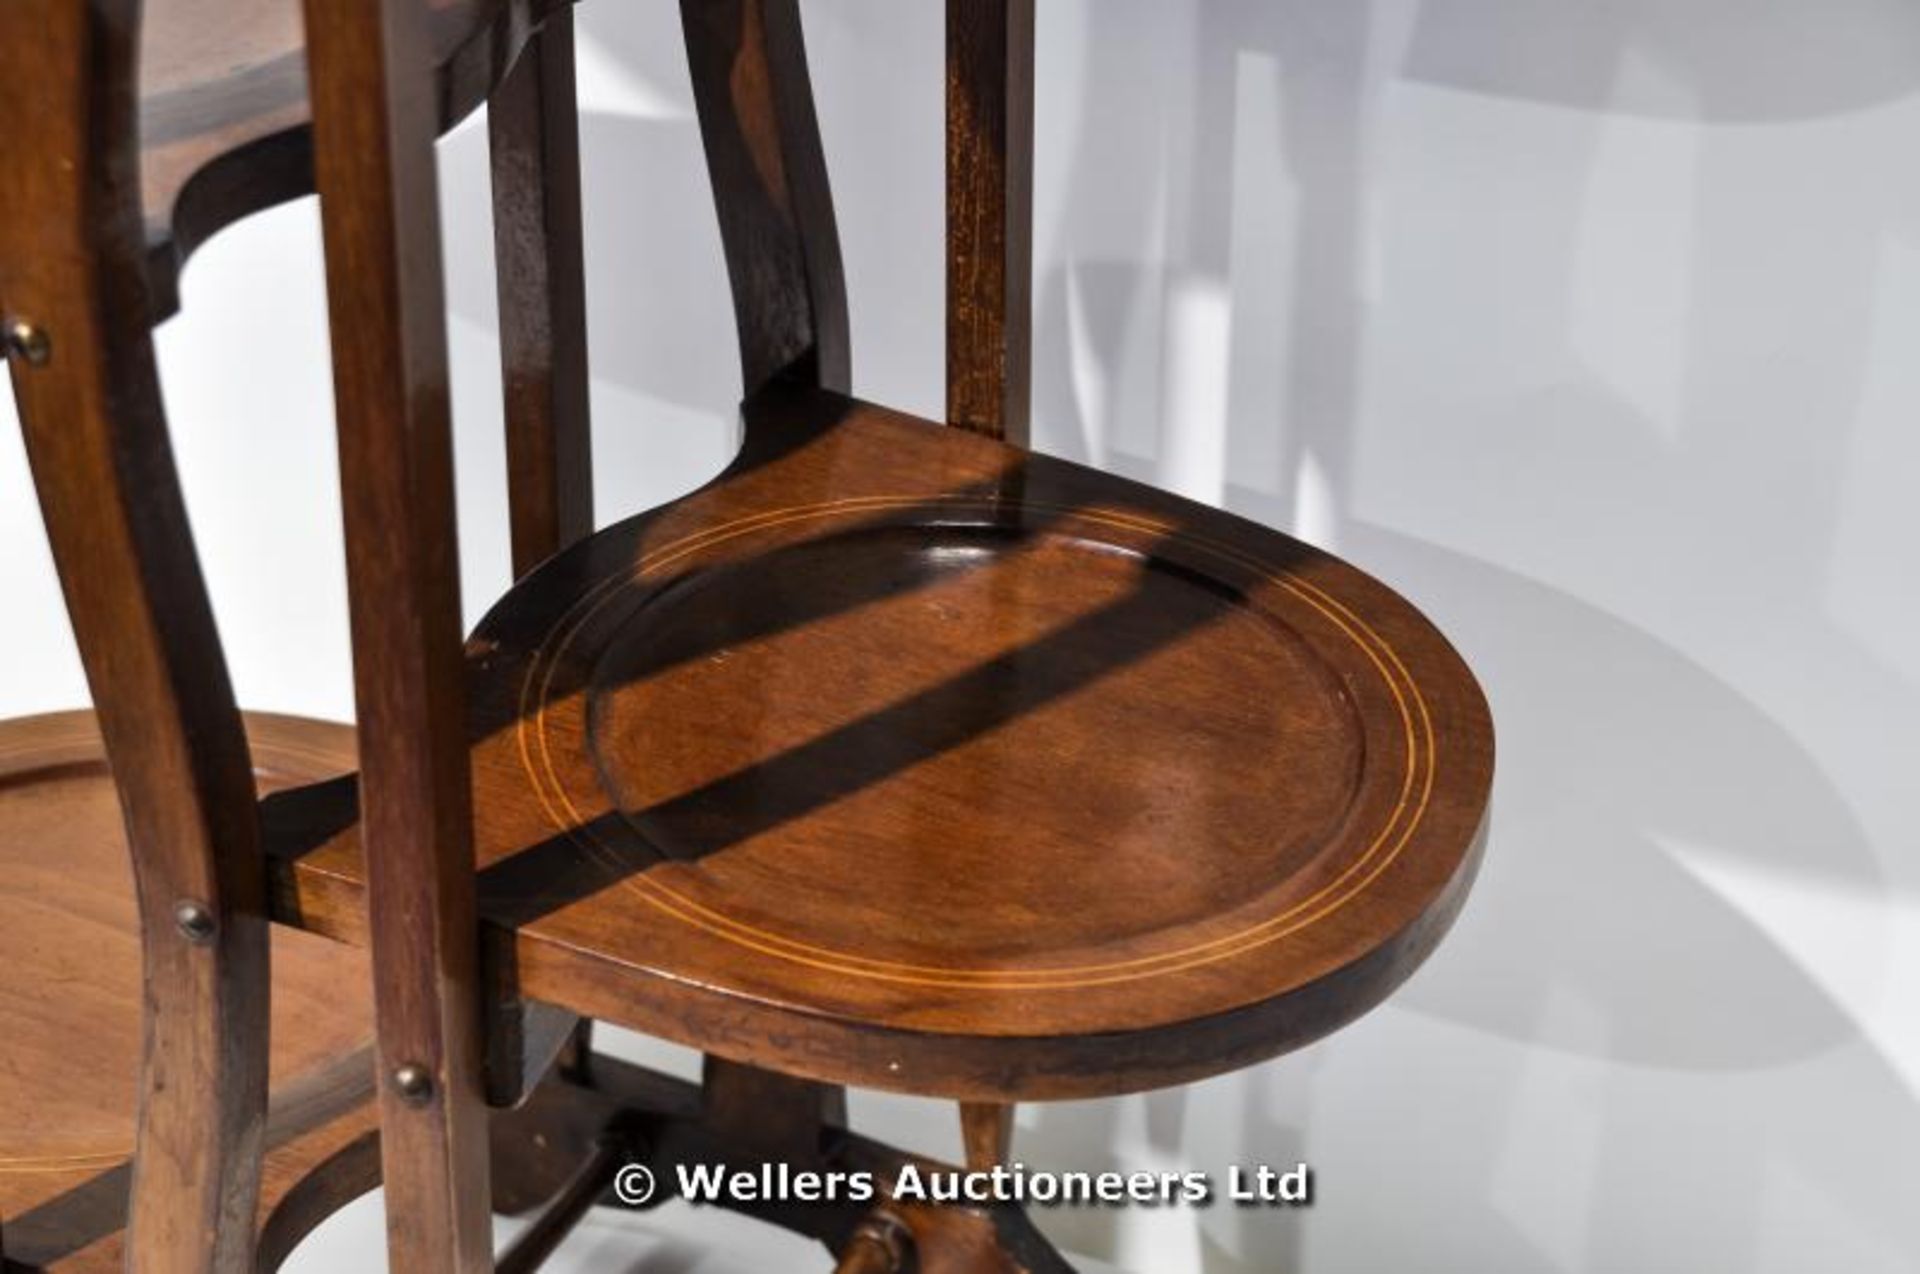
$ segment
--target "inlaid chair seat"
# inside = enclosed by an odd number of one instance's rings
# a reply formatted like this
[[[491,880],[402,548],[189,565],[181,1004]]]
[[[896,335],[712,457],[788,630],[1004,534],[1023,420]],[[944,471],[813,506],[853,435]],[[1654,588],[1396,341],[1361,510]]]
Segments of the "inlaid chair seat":
[[[606,529],[533,573],[498,605],[472,638],[476,835],[487,918],[516,932],[519,985],[530,997],[820,1079],[987,1101],[1135,1090],[1217,1072],[1302,1044],[1379,1001],[1439,939],[1471,876],[1491,765],[1490,725],[1476,684],[1447,643],[1406,601],[1349,566],[1271,530],[1137,484],[828,393],[774,388],[747,406],[747,446],[725,475],[681,502]],[[350,831],[297,865],[317,905],[358,874]]]
[[[70,712],[0,722],[0,942],[0,1129],[0,1217],[4,1217],[7,1265],[77,1274],[120,1270],[141,1051],[141,974],[139,921],[121,817],[92,712]],[[373,1023],[364,952],[281,928],[273,933],[272,1113],[262,1210],[270,1252],[283,1252],[325,1213],[307,1212],[293,1189],[314,1165],[357,1144],[369,1179],[378,1168],[373,1148]],[[248,719],[258,778],[263,791],[311,782],[352,769],[355,752],[350,728],[258,714]]]
[[[392,1269],[527,1274],[635,1163],[673,1195],[678,1164],[882,1173],[916,1159],[849,1126],[846,1084],[957,1099],[968,1167],[1009,1162],[1015,1102],[1140,1091],[1221,1073],[1309,1042],[1378,1004],[1434,948],[1461,905],[1480,850],[1494,751],[1486,704],[1460,657],[1410,603],[1356,569],[1267,527],[1028,449],[1035,14],[1033,0],[947,0],[947,404],[942,424],[854,400],[846,283],[797,0],[680,0],[688,69],[736,318],[745,439],[735,463],[691,496],[594,531],[573,18],[562,0],[11,0],[0,8],[0,118],[29,121],[1,152],[0,340],[94,712],[0,724],[0,1261],[6,1270],[270,1270],[320,1218],[382,1183]],[[312,189],[320,192],[357,714],[353,731],[240,713],[177,481],[150,327],[172,311],[181,263],[221,225]],[[463,649],[436,137],[486,101],[515,576]],[[768,1197],[739,1207],[823,1243],[843,1274],[1061,1274],[1072,1266],[1020,1208],[844,1198],[801,1209]],[[593,1023],[614,1021],[703,1051],[698,1086],[596,1052]],[[540,1213],[499,1253],[488,1212]]]

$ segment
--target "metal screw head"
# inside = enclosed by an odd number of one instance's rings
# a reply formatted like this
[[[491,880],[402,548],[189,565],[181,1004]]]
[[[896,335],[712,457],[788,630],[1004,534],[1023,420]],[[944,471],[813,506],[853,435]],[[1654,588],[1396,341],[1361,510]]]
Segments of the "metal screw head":
[[[4,329],[4,348],[8,357],[19,357],[33,367],[45,366],[50,359],[51,343],[45,330],[24,320],[7,320]]]
[[[195,944],[209,943],[215,935],[217,927],[215,919],[210,909],[203,903],[191,900],[184,900],[176,904],[173,912],[176,927],[183,936]]]
[[[424,1105],[432,1099],[434,1091],[434,1082],[431,1074],[425,1067],[415,1064],[406,1064],[399,1067],[393,1072],[392,1081],[395,1091],[405,1103],[415,1106]]]

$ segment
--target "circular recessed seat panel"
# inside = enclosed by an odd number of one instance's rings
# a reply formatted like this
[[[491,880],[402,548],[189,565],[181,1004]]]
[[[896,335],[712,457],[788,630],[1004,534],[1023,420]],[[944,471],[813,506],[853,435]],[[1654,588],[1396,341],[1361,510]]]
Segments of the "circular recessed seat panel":
[[[1269,1052],[1364,1009],[1438,938],[1470,870],[1492,757],[1483,701],[1456,655],[1409,605],[1337,560],[1246,522],[1089,471],[863,407],[763,461],[752,444],[731,475],[662,514],[609,529],[517,589],[477,634],[495,709],[482,714],[483,861],[525,876],[540,855],[577,856],[532,928],[731,1007],[889,1034],[998,1041],[1149,1038],[1357,979],[1367,986],[1266,1028]],[[824,1077],[871,1079],[863,1062],[815,1062]]]

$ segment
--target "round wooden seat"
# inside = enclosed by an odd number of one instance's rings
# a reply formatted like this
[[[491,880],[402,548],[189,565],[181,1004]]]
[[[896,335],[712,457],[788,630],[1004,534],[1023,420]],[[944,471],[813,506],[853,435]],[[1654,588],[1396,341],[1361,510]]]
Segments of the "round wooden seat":
[[[0,722],[0,969],[0,1131],[0,1206],[7,1260],[63,1270],[117,1270],[134,1130],[141,1046],[141,963],[138,919],[120,811],[91,712],[76,712]],[[267,1208],[310,1167],[371,1126],[371,988],[363,953],[310,935],[277,928],[273,936],[272,1073],[278,1117],[270,1134]],[[354,760],[351,731],[314,722],[255,716],[248,720],[262,789],[307,782],[352,768]]]
[[[817,1078],[988,1100],[1075,1095],[1151,1086],[1223,1070],[1310,1040],[1373,1005],[1437,942],[1471,875],[1491,769],[1491,731],[1479,689],[1450,647],[1408,603],[1341,562],[1253,524],[1124,481],[817,392],[751,408],[748,449],[723,479],[670,509],[605,530],[517,587],[476,632],[482,729],[476,752],[483,884],[549,885],[520,926],[522,985],[537,995],[545,967],[589,960],[628,983],[590,1011]]]

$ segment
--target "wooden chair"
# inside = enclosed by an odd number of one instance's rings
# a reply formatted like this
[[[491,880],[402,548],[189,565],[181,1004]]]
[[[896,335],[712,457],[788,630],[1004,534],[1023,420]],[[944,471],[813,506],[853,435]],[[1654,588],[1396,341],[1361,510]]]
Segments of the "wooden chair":
[[[248,1260],[265,1070],[264,916],[372,955],[378,1127],[395,1269],[494,1269],[487,1211],[546,1210],[497,1269],[531,1269],[628,1161],[651,1165],[666,1194],[683,1162],[892,1172],[909,1158],[846,1127],[844,1084],[956,1099],[973,1167],[1005,1160],[1015,1102],[1131,1092],[1219,1073],[1312,1041],[1378,1003],[1433,949],[1462,902],[1479,849],[1493,750],[1485,704],[1459,657],[1409,604],[1351,567],[1275,532],[1143,486],[1024,451],[1033,18],[1030,0],[949,2],[949,429],[853,399],[838,245],[794,0],[682,0],[693,80],[739,322],[746,443],[724,475],[688,497],[590,535],[570,71],[565,11],[504,0],[308,0],[312,162],[326,234],[359,714],[357,775],[307,783],[344,762],[344,743],[315,725],[256,723],[252,768],[273,791],[259,804],[167,463],[145,321],[183,251],[230,218],[305,188],[306,95],[266,108],[267,56],[201,101],[193,162],[157,162],[148,130],[145,197],[134,180],[131,10],[108,0],[22,0],[0,15],[0,109],[60,101],[50,133],[0,162],[7,204],[41,210],[0,230],[0,302],[14,323],[14,381],[139,875],[151,1026],[132,1216],[142,1269],[226,1269]],[[432,139],[491,93],[518,567],[531,568],[460,647]],[[889,1200],[738,1207],[823,1240],[846,1270],[1062,1270],[1018,1208],[944,1209]],[[262,1262],[375,1175],[366,1103],[329,1122],[269,1121]],[[703,1050],[705,1082],[689,1086],[592,1053],[581,1022],[609,1020]],[[3,790],[71,836],[45,775],[99,777],[43,743],[11,726],[33,775]],[[276,1006],[301,996],[291,956],[277,965]],[[347,1037],[344,1009],[305,1027]],[[154,17],[218,7],[155,0]],[[300,48],[284,26],[256,49]]]
[[[177,306],[176,275],[198,244],[233,219],[312,190],[304,46],[299,0],[152,0],[25,0],[0,7],[0,111],[10,123],[0,168],[0,318],[39,498],[96,709],[0,723],[0,1261],[7,1270],[231,1270],[274,1267],[315,1222],[379,1181],[371,982],[364,952],[288,927],[275,928],[255,793],[308,785],[355,769],[354,732],[340,725],[237,712],[181,506],[148,333]],[[432,0],[420,73],[448,125],[492,92],[502,284],[515,292],[506,333],[515,561],[535,561],[592,524],[585,480],[584,353],[573,162],[569,17],[563,10],[533,36],[534,5]]]

